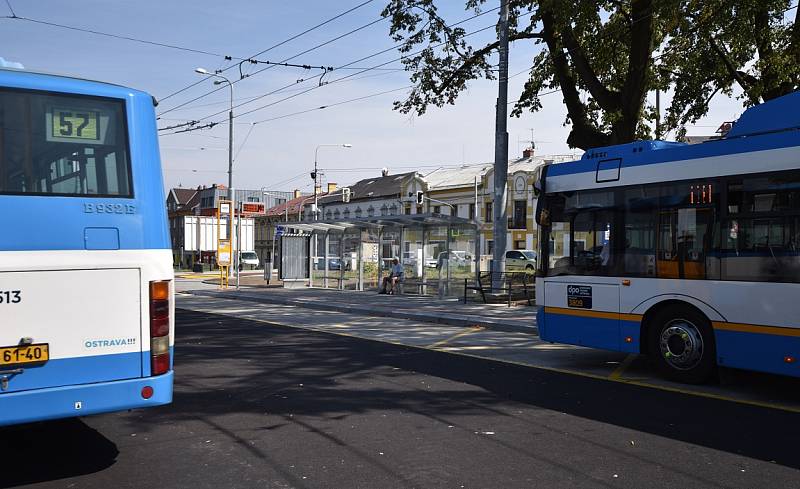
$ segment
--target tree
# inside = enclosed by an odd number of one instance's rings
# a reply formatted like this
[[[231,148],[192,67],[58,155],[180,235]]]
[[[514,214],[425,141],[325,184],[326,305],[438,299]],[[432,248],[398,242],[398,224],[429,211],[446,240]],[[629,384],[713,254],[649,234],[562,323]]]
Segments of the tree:
[[[689,0],[682,3],[681,10],[686,14],[678,19],[659,61],[667,72],[674,89],[674,96],[666,116],[666,127],[672,129],[696,121],[707,113],[709,102],[720,93],[731,96],[738,86],[744,106],[751,106],[792,92],[800,88],[800,27],[797,22],[800,10],[788,0],[739,0],[735,2],[716,0]]]
[[[711,98],[720,93],[731,94],[734,82],[744,89],[746,106],[792,91],[798,86],[800,36],[794,23],[781,23],[790,0],[657,0],[540,0],[510,0],[511,43],[530,42],[543,48],[532,60],[528,79],[511,114],[519,117],[523,112],[541,110],[541,94],[558,89],[568,112],[566,123],[571,127],[567,142],[570,146],[585,149],[651,137],[650,122],[655,119],[654,108],[645,102],[648,91],[674,88],[675,95],[667,113],[667,128],[674,128],[706,115]],[[390,33],[395,41],[402,42],[403,61],[415,85],[406,100],[395,103],[395,110],[424,114],[428,107],[452,104],[472,79],[495,79],[491,59],[498,42],[472,47],[469,33],[460,25],[450,25],[440,16],[435,0],[391,0],[383,12],[392,20]],[[487,0],[466,0],[465,7],[478,14],[487,10]]]

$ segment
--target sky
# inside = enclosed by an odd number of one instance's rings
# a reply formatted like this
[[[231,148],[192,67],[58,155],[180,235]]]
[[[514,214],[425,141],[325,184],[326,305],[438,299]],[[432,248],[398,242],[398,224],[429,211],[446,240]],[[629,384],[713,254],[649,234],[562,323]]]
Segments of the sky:
[[[494,160],[496,81],[474,80],[453,106],[430,108],[422,117],[392,111],[392,101],[403,99],[404,90],[373,96],[410,85],[408,73],[401,70],[373,70],[358,74],[358,69],[334,70],[322,79],[330,81],[352,74],[347,80],[319,86],[319,70],[276,66],[233,84],[236,104],[281,88],[286,89],[235,108],[233,181],[236,188],[311,191],[315,150],[320,144],[352,144],[352,148],[320,147],[318,161],[323,183],[333,182],[342,185],[379,174],[383,166],[393,173],[417,170],[424,174],[436,167],[488,162]],[[71,75],[125,85],[148,92],[158,98],[159,127],[167,127],[191,120],[226,121],[230,94],[228,87],[181,107],[176,107],[219,87],[193,71],[200,66],[210,71],[235,65],[223,74],[236,81],[239,77],[238,61],[225,62],[224,54],[245,59],[360,4],[365,0],[229,0],[224,2],[201,0],[152,1],[86,0],[77,3],[49,0],[8,0],[17,16],[203,51],[197,53],[68,30],[19,19],[0,19],[0,57],[23,64],[29,70]],[[180,134],[161,133],[160,144],[165,187],[193,187],[227,182],[228,124],[220,124],[212,128]],[[519,156],[533,136],[538,154],[581,154],[565,145],[569,129],[563,126],[566,112],[559,93],[543,97],[543,110],[508,119],[509,157]],[[389,34],[389,21],[385,19],[359,31],[292,59],[291,63],[338,67],[394,46]],[[328,24],[257,56],[259,60],[279,62],[378,19],[387,0],[374,0]],[[530,60],[541,47],[519,42],[510,47],[509,100],[516,100],[526,79]],[[733,120],[742,112],[741,102],[720,97],[713,102],[709,115],[687,131],[691,135],[712,134],[722,122]],[[394,49],[349,67],[368,68],[390,62],[381,68],[403,68]],[[440,1],[443,17],[450,23],[475,15],[463,9],[464,1]],[[497,23],[496,11],[461,24],[469,33]],[[471,37],[478,46],[495,36],[493,28]],[[11,15],[10,8],[1,0],[0,16]],[[169,95],[200,80],[199,85],[175,95]],[[497,7],[500,0],[487,0],[486,9]],[[245,66],[245,74],[267,65]],[[367,96],[364,100],[332,106],[336,103]],[[669,103],[669,94],[661,97],[664,107]],[[307,110],[304,114],[272,119]]]

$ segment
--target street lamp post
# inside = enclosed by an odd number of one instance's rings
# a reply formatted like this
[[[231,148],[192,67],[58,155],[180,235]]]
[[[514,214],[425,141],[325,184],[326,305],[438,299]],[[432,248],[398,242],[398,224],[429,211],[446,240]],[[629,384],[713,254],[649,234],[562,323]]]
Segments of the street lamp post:
[[[220,74],[209,71],[203,68],[196,68],[195,72],[202,75],[219,78],[222,80],[214,81],[215,86],[226,82],[230,89],[229,127],[228,168],[228,182],[229,196],[230,200],[233,200],[232,189],[232,175],[233,153],[233,121],[234,117],[233,112],[233,91],[232,82],[226,77]]]
[[[321,147],[338,147],[351,148],[353,144],[346,143],[342,144],[326,144],[318,145],[315,150],[314,169],[311,176],[314,181],[314,207],[313,212],[314,216],[314,220],[318,220],[318,184],[317,186],[318,178],[318,152]]]
[[[230,91],[229,126],[228,163],[228,194],[234,208],[237,232],[236,248],[233,263],[236,275],[236,289],[239,290],[239,262],[241,246],[238,234],[241,224],[241,213],[236,214],[235,199],[232,181],[233,147],[233,121],[234,117],[233,112],[233,91],[232,82],[226,77],[218,73],[210,72],[204,68],[198,67],[195,72],[202,75],[221,79],[214,81],[215,86],[227,82]],[[235,234],[230,232],[232,238]]]

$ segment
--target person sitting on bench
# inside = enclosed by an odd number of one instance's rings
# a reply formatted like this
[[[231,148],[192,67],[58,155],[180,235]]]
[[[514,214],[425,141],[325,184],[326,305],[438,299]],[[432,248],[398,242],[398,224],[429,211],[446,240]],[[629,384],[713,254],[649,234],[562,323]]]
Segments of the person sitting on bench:
[[[400,265],[397,258],[393,258],[390,273],[387,277],[384,277],[382,288],[380,292],[382,294],[394,294],[396,284],[402,280],[404,272],[402,265]]]

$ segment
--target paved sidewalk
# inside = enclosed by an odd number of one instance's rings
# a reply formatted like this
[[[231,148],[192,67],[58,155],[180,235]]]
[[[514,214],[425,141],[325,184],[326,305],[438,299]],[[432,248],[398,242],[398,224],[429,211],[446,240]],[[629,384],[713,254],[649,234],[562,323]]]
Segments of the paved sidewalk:
[[[537,334],[535,308],[527,306],[516,306],[508,307],[504,304],[464,304],[453,298],[442,300],[426,296],[408,296],[379,295],[371,292],[344,291],[325,289],[310,289],[254,288],[246,287],[239,290],[190,290],[192,294],[214,297],[224,297],[273,304],[289,305],[311,309],[361,314],[365,316],[394,318],[465,327],[477,325],[490,330],[521,332]]]

